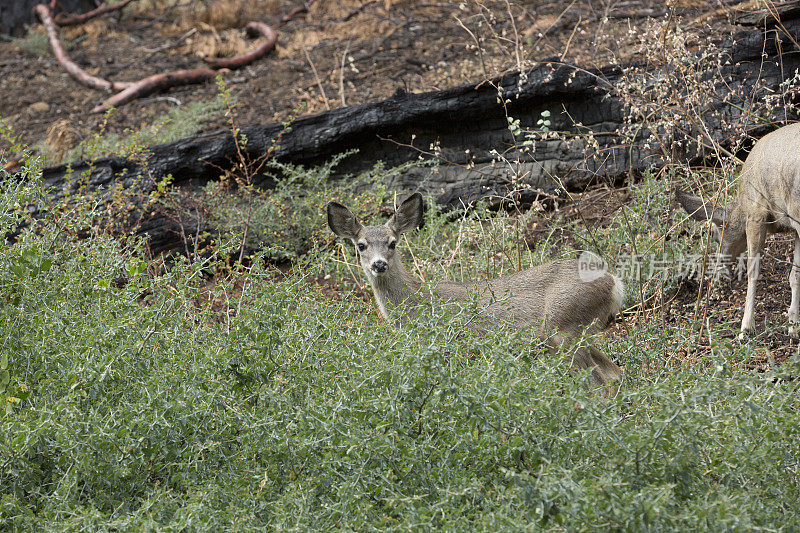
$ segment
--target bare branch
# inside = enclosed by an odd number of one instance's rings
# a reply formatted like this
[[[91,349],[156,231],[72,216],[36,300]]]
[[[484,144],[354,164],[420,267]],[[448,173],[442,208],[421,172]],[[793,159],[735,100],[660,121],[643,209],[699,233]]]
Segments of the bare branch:
[[[246,29],[249,35],[260,35],[265,38],[264,42],[249,52],[231,58],[207,59],[210,68],[204,67],[156,74],[134,82],[112,82],[89,74],[74,62],[69,57],[60,41],[56,24],[63,25],[79,24],[102,14],[121,9],[135,0],[124,0],[113,5],[102,4],[96,9],[81,15],[58,16],[54,21],[52,14],[56,0],[48,4],[39,4],[33,9],[42,21],[48,34],[51,47],[56,58],[72,77],[84,85],[107,92],[122,91],[92,109],[92,112],[103,112],[112,107],[119,106],[156,91],[182,85],[201,83],[215,77],[218,73],[242,67],[260,58],[273,49],[277,41],[277,33],[273,28],[262,22],[254,21],[247,24]],[[295,8],[283,17],[277,27],[283,25],[301,13],[305,13],[314,0],[310,0]]]
[[[309,7],[313,4],[315,0],[308,0],[301,5],[294,8],[286,15],[282,17],[278,26],[279,28],[295,18],[297,15],[306,13],[309,11]]]
[[[98,7],[95,9],[82,14],[60,14],[55,17],[55,23],[60,26],[68,26],[81,24],[95,17],[111,12],[122,9],[134,0],[123,0],[117,4],[109,5],[104,2]]]
[[[74,62],[70,58],[64,49],[60,41],[58,31],[53,20],[51,8],[45,4],[40,4],[34,7],[35,12],[43,22],[49,38],[50,45],[57,60],[74,79],[83,84],[90,87],[108,92],[115,90],[121,90],[127,88],[130,84],[126,82],[113,82],[90,75]]]
[[[92,109],[92,113],[105,112],[110,108],[120,106],[133,100],[159,90],[167,89],[176,86],[201,83],[213,78],[219,73],[227,72],[227,69],[214,70],[202,67],[200,68],[174,71],[156,74],[135,82],[130,83],[127,88],[106,100],[101,104]]]
[[[246,65],[262,57],[268,52],[273,49],[277,41],[277,34],[270,26],[262,22],[254,22],[247,23],[246,28],[248,35],[260,35],[266,38],[265,42],[252,50],[243,54],[229,58],[205,58],[205,62],[215,69],[225,68],[232,69],[236,69]]]

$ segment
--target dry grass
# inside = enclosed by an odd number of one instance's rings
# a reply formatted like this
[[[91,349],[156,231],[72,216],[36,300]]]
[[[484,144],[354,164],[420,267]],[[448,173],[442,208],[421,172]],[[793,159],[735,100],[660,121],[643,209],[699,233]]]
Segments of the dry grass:
[[[93,46],[102,40],[119,38],[122,34],[113,28],[113,22],[105,18],[100,17],[75,26],[67,26],[60,29],[62,40],[67,41],[71,41],[80,38],[81,46]]]
[[[313,30],[297,32],[290,35],[283,44],[279,43],[276,49],[277,54],[279,58],[296,57],[303,57],[303,49],[311,50],[316,46],[324,39],[328,37],[325,32]]]
[[[44,143],[48,151],[48,163],[53,164],[57,164],[62,162],[65,155],[77,145],[80,141],[80,135],[71,125],[71,121],[64,119],[56,121],[48,130]]]
[[[199,32],[186,40],[186,44],[183,48],[182,52],[192,54],[201,58],[226,57],[234,56],[244,52],[254,45],[245,38],[244,30],[238,29],[232,29],[225,31],[219,32],[212,26],[206,23],[198,23],[197,27]]]
[[[175,7],[175,0],[137,0],[125,8],[126,11],[139,14],[160,14],[171,8]]]
[[[219,29],[239,27],[243,25],[246,4],[237,0],[214,0],[206,2],[195,2],[184,10],[182,14],[183,23],[188,27],[195,27],[202,24],[214,27]]]
[[[204,0],[190,3],[182,8],[179,25],[184,30],[205,25],[212,27],[218,30],[241,27],[251,20],[261,19],[266,14],[274,14],[280,12],[281,3],[276,0],[262,0],[247,2],[240,0]]]

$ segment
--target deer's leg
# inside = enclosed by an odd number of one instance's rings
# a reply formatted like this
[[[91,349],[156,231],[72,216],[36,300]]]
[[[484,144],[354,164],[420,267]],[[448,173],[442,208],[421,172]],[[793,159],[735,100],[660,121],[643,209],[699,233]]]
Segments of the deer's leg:
[[[614,384],[622,379],[622,371],[619,366],[609,359],[601,352],[597,349],[591,346],[578,346],[572,355],[572,365],[580,369],[590,369],[594,380],[598,385],[612,386],[612,390],[607,392],[612,396],[616,394],[616,387]],[[551,352],[556,352],[570,347],[573,343],[575,337],[556,334],[548,338],[547,344]]]
[[[588,351],[593,367],[592,368],[593,375],[597,381],[604,384],[607,384],[622,380],[622,369],[612,361],[599,350],[593,346],[589,346],[584,349]]]
[[[742,338],[745,331],[753,329],[754,325],[754,310],[756,291],[756,285],[759,274],[760,267],[761,253],[766,235],[766,227],[762,220],[748,218],[746,225],[746,231],[748,252],[747,265],[747,274],[748,280],[747,291],[744,314],[741,326],[741,331],[740,338]]]
[[[800,230],[795,239],[795,244],[793,262],[789,277],[789,281],[791,289],[791,301],[788,313],[788,319],[790,324],[789,333],[792,337],[797,337],[798,331],[798,320],[800,313]]]

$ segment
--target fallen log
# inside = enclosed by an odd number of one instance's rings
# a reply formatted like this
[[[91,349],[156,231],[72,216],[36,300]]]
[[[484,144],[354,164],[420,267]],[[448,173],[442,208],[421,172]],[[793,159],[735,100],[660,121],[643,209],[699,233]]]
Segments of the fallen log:
[[[577,190],[596,180],[619,181],[664,163],[663,149],[650,143],[646,126],[633,140],[619,134],[630,115],[618,86],[630,70],[627,66],[614,66],[599,70],[585,69],[555,61],[545,62],[525,73],[429,93],[407,94],[401,91],[387,100],[334,110],[296,120],[287,132],[281,124],[253,125],[241,129],[247,140],[247,156],[254,159],[265,152],[283,131],[280,146],[272,156],[279,161],[308,166],[322,164],[335,155],[356,148],[359,152],[344,159],[336,170],[340,177],[370,169],[379,160],[391,166],[434,157],[447,162],[435,168],[412,168],[388,185],[397,189],[420,190],[433,195],[439,203],[451,206],[471,203],[480,198],[506,198],[511,194],[538,189],[564,188]],[[800,37],[800,18],[782,21],[781,28],[738,33],[721,45],[724,61],[712,64],[704,76],[714,84],[715,98],[707,111],[714,117],[706,125],[718,146],[736,150],[734,134],[740,138],[743,132],[715,128],[715,120],[738,121],[756,137],[767,132],[777,123],[795,118],[777,109],[765,120],[754,123],[741,95],[753,95],[756,99],[779,93],[800,67],[800,50],[788,44]],[[44,169],[43,177],[56,198],[64,195],[74,177],[87,173],[89,188],[111,191],[116,187],[134,187],[145,196],[161,178],[171,174],[177,187],[198,187],[219,177],[220,168],[231,168],[237,159],[237,148],[230,130],[218,130],[150,148],[144,157],[134,160],[112,157]],[[520,149],[522,139],[516,139],[508,127],[509,116],[519,120],[522,126],[535,129],[544,112],[548,112],[551,131],[576,133],[575,142],[566,142],[561,138],[546,138],[537,142],[534,154]],[[149,235],[154,252],[181,248],[174,226],[151,216],[133,231]],[[701,150],[688,150],[677,159],[700,161],[704,156]],[[596,146],[591,151],[582,136],[590,132]],[[498,151],[508,163],[498,162]]]

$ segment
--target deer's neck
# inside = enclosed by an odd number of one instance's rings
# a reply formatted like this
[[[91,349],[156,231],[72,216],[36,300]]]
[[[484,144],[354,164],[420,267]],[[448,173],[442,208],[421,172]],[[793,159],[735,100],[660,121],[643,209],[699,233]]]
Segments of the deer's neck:
[[[746,236],[746,217],[742,209],[737,204],[733,208],[728,209],[729,215],[727,222],[722,230],[722,241],[723,245],[722,253],[728,255],[734,262],[738,256],[746,250],[747,243]]]
[[[384,275],[376,276],[371,271],[366,272],[374,293],[380,313],[385,319],[390,320],[388,313],[404,303],[410,303],[415,300],[415,296],[421,285],[420,281],[410,274],[399,258],[395,257]]]

